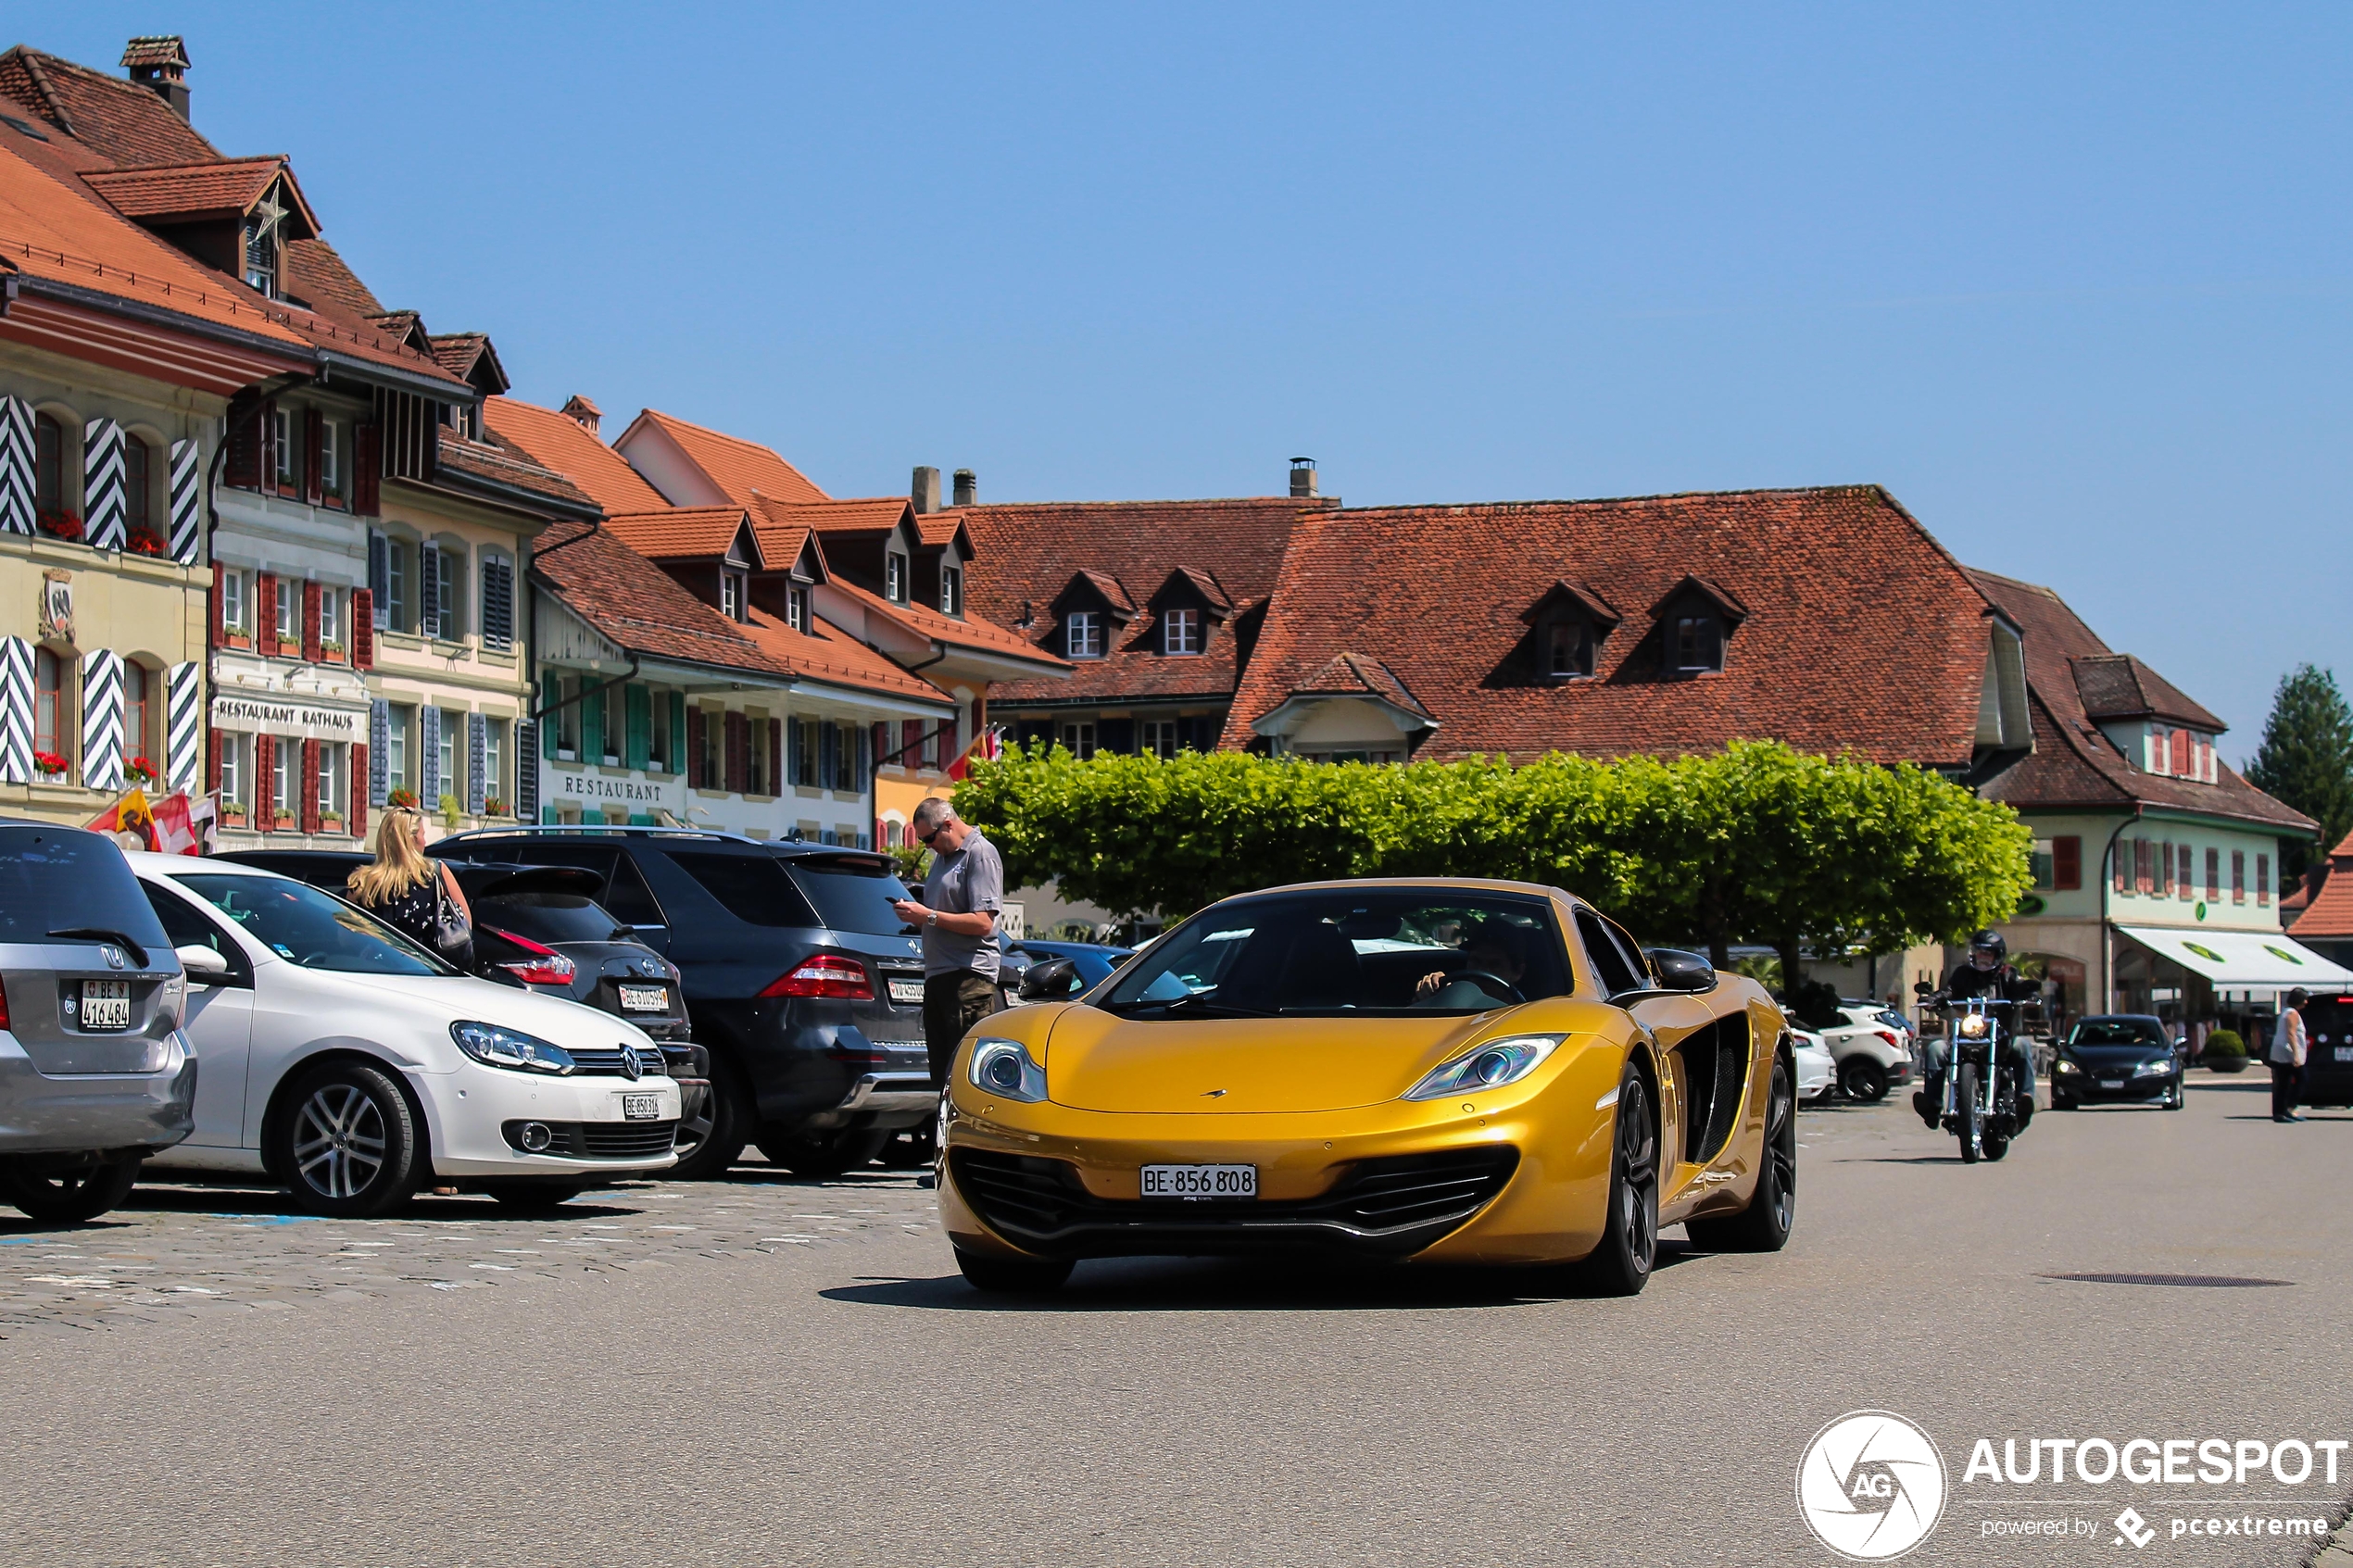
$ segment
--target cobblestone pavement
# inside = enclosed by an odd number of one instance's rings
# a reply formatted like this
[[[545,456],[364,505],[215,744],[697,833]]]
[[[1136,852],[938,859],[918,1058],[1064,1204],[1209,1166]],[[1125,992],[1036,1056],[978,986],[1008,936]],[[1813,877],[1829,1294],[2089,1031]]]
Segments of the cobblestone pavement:
[[[286,1211],[284,1193],[254,1185],[142,1184],[125,1207],[82,1227],[45,1228],[0,1208],[0,1339],[46,1332],[87,1331],[198,1312],[283,1311],[314,1301],[346,1302],[417,1293],[492,1290],[530,1282],[671,1268],[686,1258],[720,1259],[824,1247],[875,1232],[937,1235],[936,1201],[913,1173],[875,1169],[834,1182],[805,1182],[753,1162],[724,1183],[631,1182],[591,1192],[546,1214],[518,1215],[486,1197],[420,1197],[399,1216],[370,1221],[334,1220]]]

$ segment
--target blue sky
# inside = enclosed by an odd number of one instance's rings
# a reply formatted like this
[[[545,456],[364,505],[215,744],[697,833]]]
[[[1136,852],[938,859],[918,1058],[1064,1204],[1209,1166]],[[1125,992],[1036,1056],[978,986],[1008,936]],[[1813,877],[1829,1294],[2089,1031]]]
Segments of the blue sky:
[[[331,238],[388,304],[421,309],[433,331],[488,330],[522,395],[551,404],[582,390],[622,420],[646,404],[772,443],[837,495],[900,491],[913,463],[976,469],[984,499],[1271,494],[1299,453],[1350,503],[1546,498],[1865,481],[1883,483],[1965,561],[2056,585],[2112,645],[2145,657],[2231,722],[2225,756],[2251,752],[2279,674],[2308,659],[2353,680],[2347,542],[2353,11],[2342,7],[1440,6],[926,7],[118,5],[14,10],[18,39],[109,69],[132,32],[186,34],[196,124],[231,153],[289,152]]]

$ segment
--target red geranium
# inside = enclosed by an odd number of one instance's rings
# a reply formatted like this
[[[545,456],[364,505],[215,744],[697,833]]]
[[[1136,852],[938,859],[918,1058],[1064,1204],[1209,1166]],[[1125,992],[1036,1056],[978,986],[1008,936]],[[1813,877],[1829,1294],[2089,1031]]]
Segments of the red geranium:
[[[32,758],[36,771],[46,776],[59,776],[69,771],[69,765],[66,759],[54,753],[36,751]]]
[[[130,532],[126,547],[129,552],[149,557],[162,557],[166,550],[165,541],[149,528],[140,527]]]
[[[143,786],[154,784],[160,779],[159,771],[145,757],[137,757],[125,763],[125,775],[135,784]]]
[[[84,529],[82,518],[70,509],[44,509],[38,512],[36,520],[37,525],[42,532],[61,540],[77,542],[82,539]]]

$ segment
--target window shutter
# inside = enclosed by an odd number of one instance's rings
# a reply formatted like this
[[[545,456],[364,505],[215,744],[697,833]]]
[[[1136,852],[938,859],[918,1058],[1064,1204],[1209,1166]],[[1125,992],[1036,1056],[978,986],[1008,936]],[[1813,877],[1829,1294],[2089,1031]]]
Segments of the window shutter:
[[[420,633],[429,637],[440,636],[439,572],[439,549],[434,545],[423,545],[418,550],[419,572]]]
[[[686,708],[685,711],[687,737],[685,768],[689,788],[708,788],[703,761],[705,717],[700,708]]]
[[[486,770],[487,718],[479,711],[467,714],[467,767],[466,809],[469,814],[478,817],[483,814],[488,795]]]
[[[375,596],[371,589],[357,589],[352,594],[352,650],[355,668],[364,671],[374,666]]]
[[[439,797],[447,786],[440,776],[439,762],[441,733],[441,709],[426,703],[418,709],[418,726],[421,747],[419,769],[420,785],[419,796],[421,808],[428,811],[438,809]]]
[[[802,784],[804,768],[802,726],[799,721],[786,720],[785,723],[786,768],[786,784],[796,786]]]
[[[85,423],[83,487],[85,539],[95,548],[119,551],[125,546],[127,529],[127,484],[123,432],[118,422],[100,418]]]
[[[938,766],[943,769],[949,767],[962,756],[958,744],[958,719],[952,712],[941,722],[937,754]]]
[[[318,834],[324,824],[319,803],[319,787],[321,761],[321,744],[316,740],[306,740],[301,743],[299,822],[304,834]]]
[[[206,789],[208,793],[216,795],[220,791],[222,781],[222,748],[225,743],[224,733],[208,727],[206,735],[207,768]]]
[[[862,727],[857,730],[857,766],[852,787],[862,793],[869,787],[873,772],[875,750],[873,732]]]
[[[743,794],[747,789],[749,770],[749,724],[747,717],[741,711],[730,710],[724,714],[724,763],[725,771],[724,789],[731,794]]]
[[[276,431],[277,407],[273,400],[262,403],[257,420],[256,447],[258,458],[258,488],[267,491],[275,491],[278,462]]]
[[[389,752],[390,704],[387,699],[371,700],[369,721],[369,739],[368,753],[371,760],[365,773],[365,794],[369,802],[380,808],[385,804],[389,788],[386,759]],[[356,762],[353,771],[356,779],[362,773]]]
[[[368,589],[373,605],[382,606],[387,602],[389,591],[389,542],[383,533],[371,529],[368,534]],[[375,624],[381,628],[384,623],[379,617]]]
[[[96,649],[85,655],[82,661],[82,781],[87,787],[109,790],[121,788],[123,777],[123,683],[120,657],[109,651]]]
[[[370,517],[380,515],[380,484],[382,463],[381,429],[375,422],[358,424],[354,429],[350,490],[354,514]]]
[[[274,827],[275,804],[272,782],[275,763],[276,740],[266,734],[257,734],[253,741],[253,775],[249,789],[253,803],[252,821],[258,831],[271,831]]]
[[[624,701],[626,734],[623,759],[625,766],[634,770],[644,770],[651,759],[651,707],[649,691],[643,685],[633,684],[624,688]]]
[[[513,566],[502,558],[486,556],[483,560],[480,613],[484,646],[505,651],[513,646]]]
[[[300,633],[304,659],[312,662],[319,661],[322,654],[321,620],[321,585],[314,582],[306,582],[301,585]]]
[[[373,764],[371,759],[376,754],[374,748],[366,745],[354,745],[350,750],[350,777],[357,786],[350,790],[346,819],[346,829],[353,837],[364,841],[366,836],[370,801],[367,783]]]
[[[29,535],[34,532],[34,499],[35,466],[32,408],[27,400],[12,396],[0,396],[0,532]]]
[[[26,784],[33,778],[34,650],[31,642],[18,636],[0,637],[0,782]]]
[[[786,793],[790,784],[784,770],[785,730],[788,727],[786,721],[779,719],[771,721],[768,730],[768,769],[774,792],[780,796]]]
[[[606,754],[605,741],[606,693],[598,689],[581,700],[581,722],[582,761],[592,764],[599,764]]]
[[[1134,719],[1103,719],[1098,724],[1098,744],[1101,750],[1122,755],[1132,754],[1136,749]]]
[[[252,577],[252,646],[257,654],[272,655],[276,653],[276,609],[278,583],[273,574],[256,571]]]
[[[543,715],[539,721],[541,729],[541,756],[547,760],[555,760],[558,747],[560,714],[551,711]],[[560,683],[551,676],[544,681],[543,687],[547,700],[560,699]]]
[[[516,789],[515,814],[521,822],[528,823],[536,820],[539,809],[539,779],[538,754],[521,739],[522,727],[529,721],[527,715],[517,721]]]
[[[186,793],[195,790],[197,771],[201,765],[205,711],[202,690],[202,660],[191,660],[169,667],[165,672],[166,717],[164,779],[167,792]]]
[[[321,477],[323,450],[324,419],[321,410],[311,407],[304,411],[304,462],[300,483],[306,500],[315,506],[323,498]]]
[[[216,562],[213,568],[213,581],[208,595],[208,646],[216,648],[222,646],[225,610],[225,588],[223,579],[228,569]]]
[[[234,488],[256,490],[260,487],[262,433],[261,429],[266,410],[261,405],[245,410],[242,418],[232,418],[226,435],[226,453],[222,482]]]
[[[2077,835],[2062,835],[2053,839],[2053,879],[2055,890],[2076,890],[2082,887],[2082,838]]]

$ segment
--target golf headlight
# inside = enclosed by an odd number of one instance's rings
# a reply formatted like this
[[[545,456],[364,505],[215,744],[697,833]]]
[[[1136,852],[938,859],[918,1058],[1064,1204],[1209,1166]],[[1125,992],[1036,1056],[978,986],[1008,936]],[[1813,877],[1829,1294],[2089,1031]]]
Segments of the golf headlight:
[[[2061,1057],[2055,1062],[2055,1072],[2064,1074],[2075,1074],[2082,1073],[2082,1068],[2070,1059]]]
[[[561,1047],[525,1033],[479,1022],[460,1021],[449,1025],[454,1042],[469,1056],[485,1064],[509,1069],[560,1074],[570,1073],[575,1065],[572,1055]]]
[[[979,1090],[1017,1101],[1037,1102],[1046,1099],[1045,1070],[1032,1060],[1022,1042],[1000,1038],[984,1038],[975,1042],[968,1070],[969,1082]]]
[[[2138,1065],[2134,1071],[2134,1076],[2153,1076],[2169,1075],[2174,1071],[2174,1062],[2169,1058],[2147,1060]]]
[[[1403,1096],[1408,1099],[1440,1098],[1507,1085],[1530,1074],[1567,1037],[1560,1035],[1518,1035],[1481,1043],[1470,1052],[1434,1070]]]
[[[1988,1035],[1989,1020],[1983,1014],[1970,1014],[1963,1017],[1957,1022],[1956,1033],[1959,1037],[1972,1039],[1981,1038]]]

